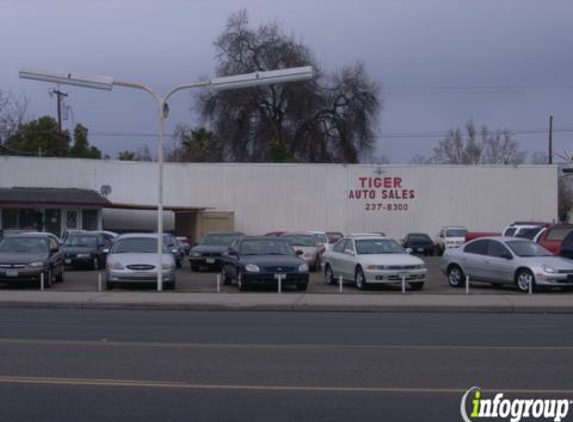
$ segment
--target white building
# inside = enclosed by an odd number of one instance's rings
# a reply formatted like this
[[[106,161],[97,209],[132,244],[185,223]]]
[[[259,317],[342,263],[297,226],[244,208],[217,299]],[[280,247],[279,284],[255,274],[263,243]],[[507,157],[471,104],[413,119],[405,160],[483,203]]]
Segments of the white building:
[[[557,219],[557,167],[548,165],[506,166],[428,166],[394,165],[286,164],[242,164],[166,163],[164,170],[164,203],[166,207],[166,229],[198,238],[208,229],[233,227],[248,234],[259,234],[275,230],[319,229],[345,232],[380,231],[397,238],[414,231],[426,232],[433,236],[445,225],[462,225],[476,231],[497,231],[515,220],[532,220],[553,221]],[[157,163],[74,159],[11,157],[0,157],[0,188],[26,187],[45,188],[74,188],[106,193],[105,198],[113,205],[103,205],[103,227],[112,230],[153,230],[155,226],[154,206],[157,202]],[[0,213],[13,206],[0,198]]]

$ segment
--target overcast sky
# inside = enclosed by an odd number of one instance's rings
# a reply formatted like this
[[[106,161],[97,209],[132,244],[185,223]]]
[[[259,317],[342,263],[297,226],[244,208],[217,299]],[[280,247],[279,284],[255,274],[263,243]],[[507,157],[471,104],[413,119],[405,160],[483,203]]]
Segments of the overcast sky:
[[[44,83],[18,79],[18,69],[23,66],[60,71],[108,75],[120,80],[141,82],[163,93],[176,85],[214,75],[215,53],[213,42],[222,31],[229,16],[243,8],[247,9],[253,26],[272,21],[278,21],[286,33],[294,35],[311,48],[325,70],[334,71],[355,61],[364,61],[371,78],[382,86],[383,109],[380,120],[378,150],[394,163],[407,163],[415,153],[428,155],[440,139],[436,135],[461,125],[471,119],[478,125],[512,130],[523,149],[530,151],[547,151],[547,133],[534,133],[548,128],[549,115],[554,114],[555,151],[573,150],[573,0],[291,0],[287,1],[247,0],[3,0],[0,5],[0,89],[28,96],[30,118],[48,114],[55,116],[56,101],[47,94],[54,86]],[[65,125],[80,122],[90,128],[90,141],[114,158],[119,150],[134,150],[146,144],[154,150],[156,125],[154,101],[143,92],[117,88],[110,92],[61,86],[69,95],[65,101],[73,111]],[[191,111],[193,95],[185,91],[172,98],[167,133],[178,123],[199,124]]]

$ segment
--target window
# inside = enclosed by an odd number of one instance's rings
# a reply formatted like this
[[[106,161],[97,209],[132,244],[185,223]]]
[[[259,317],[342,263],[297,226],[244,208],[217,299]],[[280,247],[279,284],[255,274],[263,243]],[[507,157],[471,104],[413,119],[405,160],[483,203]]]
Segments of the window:
[[[473,254],[486,255],[487,250],[487,246],[489,242],[489,240],[484,239],[482,240],[477,240],[468,244],[464,249],[464,252]]]
[[[573,232],[573,228],[569,227],[557,227],[550,230],[547,236],[547,240],[550,241],[562,241],[572,230]]]
[[[98,228],[98,211],[96,210],[83,210],[82,213],[82,229],[85,230],[97,230]]]
[[[511,254],[505,246],[501,243],[497,241],[489,241],[488,249],[487,254],[489,256],[495,257],[499,257],[500,258]]]
[[[346,245],[347,241],[346,239],[340,239],[335,245],[333,249],[334,252],[343,253]]]
[[[66,216],[66,228],[69,229],[76,229],[77,227],[77,212],[75,211],[67,211]]]
[[[503,234],[503,236],[512,237],[513,237],[514,233],[515,233],[516,229],[515,227],[511,228],[508,228]]]

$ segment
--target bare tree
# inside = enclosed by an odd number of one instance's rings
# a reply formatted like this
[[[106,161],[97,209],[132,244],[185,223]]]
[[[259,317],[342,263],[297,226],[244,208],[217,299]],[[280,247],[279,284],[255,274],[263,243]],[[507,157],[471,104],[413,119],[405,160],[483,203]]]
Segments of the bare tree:
[[[367,75],[364,65],[360,63],[343,67],[339,73],[325,76],[314,59],[310,49],[290,36],[285,35],[276,23],[262,25],[256,29],[250,28],[246,10],[231,16],[224,31],[215,42],[218,63],[217,74],[221,76],[307,65],[312,65],[317,73],[313,81],[268,86],[238,90],[205,93],[199,96],[199,108],[204,119],[208,121],[223,150],[224,158],[231,161],[246,161],[357,162],[372,150],[375,142],[375,129],[380,109],[379,88]]]
[[[20,126],[25,120],[28,101],[26,97],[16,97],[13,93],[5,91],[0,91],[0,146],[9,138],[15,134]]]
[[[466,164],[470,165],[485,164],[495,164],[516,165],[524,163],[527,156],[526,152],[520,151],[518,143],[507,130],[492,131],[484,125],[478,133],[473,122],[469,121],[463,129],[459,127],[448,131],[446,137],[438,142],[438,146],[434,148],[431,156],[427,158],[417,154],[413,159],[419,164]]]

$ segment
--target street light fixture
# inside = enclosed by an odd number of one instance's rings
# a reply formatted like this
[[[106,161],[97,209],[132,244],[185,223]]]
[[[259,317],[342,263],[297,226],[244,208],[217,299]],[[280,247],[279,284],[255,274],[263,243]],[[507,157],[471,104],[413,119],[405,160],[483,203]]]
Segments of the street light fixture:
[[[157,278],[157,291],[163,291],[163,217],[163,151],[164,121],[167,116],[167,101],[175,92],[185,89],[207,87],[219,90],[244,88],[265,85],[309,80],[314,77],[314,70],[312,66],[305,66],[294,68],[290,68],[214,78],[208,80],[185,84],[177,86],[162,97],[150,88],[138,83],[116,81],[113,77],[70,73],[54,72],[28,68],[22,68],[19,72],[19,78],[29,79],[60,84],[64,84],[94,89],[111,90],[115,86],[144,90],[153,96],[157,102],[158,108],[158,195],[157,208],[158,255]]]

